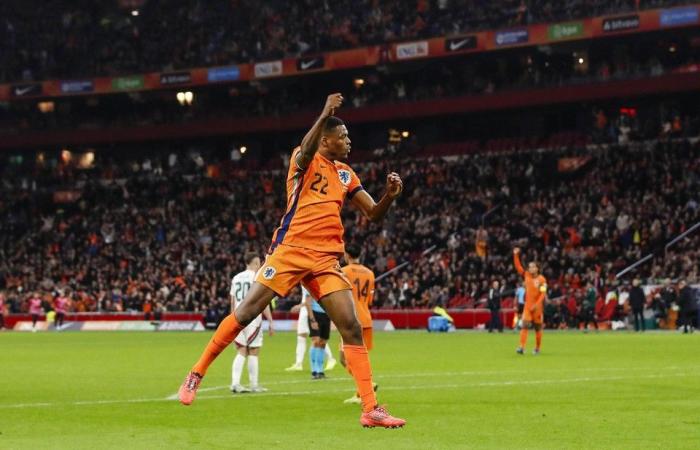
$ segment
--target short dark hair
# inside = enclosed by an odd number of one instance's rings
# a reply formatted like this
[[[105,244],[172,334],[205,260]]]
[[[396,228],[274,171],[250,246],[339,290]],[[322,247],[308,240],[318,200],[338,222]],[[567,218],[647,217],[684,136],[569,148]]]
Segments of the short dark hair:
[[[329,133],[331,132],[337,127],[345,124],[343,120],[335,116],[329,116],[326,120],[323,131],[325,133]]]
[[[254,258],[259,257],[259,256],[257,253],[253,252],[246,252],[245,256],[244,256],[246,264],[251,264]]]
[[[351,257],[355,259],[359,258],[361,253],[361,250],[359,246],[352,244],[350,244],[346,246],[345,250],[347,254]]]

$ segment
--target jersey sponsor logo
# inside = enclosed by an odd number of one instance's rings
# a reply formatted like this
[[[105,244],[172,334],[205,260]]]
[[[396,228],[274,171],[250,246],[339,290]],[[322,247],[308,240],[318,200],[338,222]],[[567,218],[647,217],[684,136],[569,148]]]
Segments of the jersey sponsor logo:
[[[268,266],[263,269],[263,273],[262,274],[264,279],[269,280],[270,280],[274,277],[276,273],[276,269],[272,266]]]
[[[339,170],[338,172],[339,178],[342,183],[347,186],[350,182],[351,178],[351,173],[347,170]]]
[[[474,35],[470,35],[462,37],[449,39],[445,39],[445,50],[448,52],[452,52],[469,50],[477,48],[477,37]]]
[[[605,19],[602,23],[602,27],[604,32],[612,32],[628,30],[635,29],[639,28],[640,24],[640,19],[639,15],[634,14],[636,15],[632,15],[614,18]]]
[[[322,69],[325,65],[325,60],[323,56],[318,56],[314,57],[299,58],[297,61],[297,69],[300,71],[315,70]]]

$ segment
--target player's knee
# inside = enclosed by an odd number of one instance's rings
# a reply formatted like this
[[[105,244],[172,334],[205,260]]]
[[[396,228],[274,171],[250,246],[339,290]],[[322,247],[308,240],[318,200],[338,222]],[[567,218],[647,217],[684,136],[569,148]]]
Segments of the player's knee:
[[[344,342],[353,345],[360,345],[362,342],[362,329],[359,323],[355,320],[348,323],[341,329],[340,327],[338,332],[340,332]]]

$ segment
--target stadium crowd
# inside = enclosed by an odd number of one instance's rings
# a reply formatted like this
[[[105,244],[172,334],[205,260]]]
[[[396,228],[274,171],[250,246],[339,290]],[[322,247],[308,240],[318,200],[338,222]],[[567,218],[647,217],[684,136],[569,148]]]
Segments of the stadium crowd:
[[[529,89],[580,85],[652,77],[699,69],[700,52],[688,37],[678,37],[670,44],[666,38],[651,36],[642,41],[618,39],[613,43],[589,43],[575,51],[569,49],[551,52],[528,48],[505,54],[497,52],[466,59],[434,59],[416,68],[394,72],[370,69],[297,78],[292,82],[257,82],[195,89],[193,105],[184,107],[178,103],[174,92],[143,93],[136,97],[120,96],[105,96],[86,101],[84,97],[55,99],[55,108],[43,111],[31,102],[17,102],[0,109],[0,134],[13,134],[27,130],[78,129],[158,125],[158,124],[202,122],[207,120],[242,116],[281,117],[317,109],[317,105],[308,102],[320,91],[341,91],[348,97],[347,107],[359,108],[379,104],[412,102],[430,99],[488,95]]]
[[[416,38],[467,33],[473,31],[534,23],[558,21],[696,2],[691,0],[505,0],[497,2],[478,0],[417,0],[409,2],[398,0],[379,1],[373,0],[300,1],[291,3],[280,0],[257,2],[249,0],[193,0],[184,7],[176,7],[164,0],[108,1],[14,0],[0,3],[0,80],[8,81],[111,75],[249,62]]]
[[[410,260],[413,265],[378,284],[375,306],[387,308],[429,308],[437,305],[455,308],[482,306],[488,285],[496,278],[512,292],[519,281],[512,264],[512,246],[524,248],[524,259],[541,262],[556,309],[548,315],[565,324],[573,311],[586,307],[587,288],[594,287],[596,302],[614,290],[620,296],[628,287],[616,283],[613,274],[650,252],[656,256],[635,273],[649,283],[668,278],[700,282],[700,240],[698,233],[664,253],[666,242],[700,220],[700,144],[695,140],[669,139],[600,146],[583,151],[566,150],[501,152],[428,159],[412,155],[384,155],[355,166],[367,191],[376,196],[382,193],[385,173],[390,169],[401,173],[407,190],[382,224],[370,223],[349,207],[343,214],[347,241],[362,244],[364,261],[377,275]],[[98,163],[93,171],[80,171],[62,163],[30,181],[6,167],[0,206],[0,284],[12,312],[25,311],[29,297],[40,294],[47,302],[60,291],[72,298],[72,311],[205,311],[213,318],[227,310],[230,277],[243,265],[242,258],[247,249],[263,253],[285,206],[283,172],[245,170],[230,162],[152,155],[127,163]],[[277,303],[284,310],[298,300],[297,292]],[[648,307],[663,311],[655,295],[648,296]],[[435,249],[421,258],[421,253],[435,244]]]

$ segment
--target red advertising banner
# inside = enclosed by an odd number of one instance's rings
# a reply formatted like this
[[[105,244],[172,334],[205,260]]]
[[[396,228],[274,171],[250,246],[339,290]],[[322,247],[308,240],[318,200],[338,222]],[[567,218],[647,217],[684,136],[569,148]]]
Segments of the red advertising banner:
[[[520,108],[614,98],[624,98],[653,93],[683,92],[700,89],[700,77],[695,72],[670,74],[642,79],[613,81],[580,85],[575,90],[567,86],[516,91],[506,91],[483,95],[469,95],[438,99],[423,100],[404,104],[385,103],[345,110],[343,117],[352,123],[365,123],[393,119],[411,119],[449,114],[499,110],[516,107]],[[239,133],[248,133],[270,131],[289,131],[303,128],[313,121],[318,113],[308,110],[278,118],[270,117],[224,117],[183,124],[168,124],[122,128],[43,131],[5,136],[0,140],[0,149],[14,149],[47,145],[60,145],[69,142],[73,145],[91,145],[109,142],[142,142],[163,139],[194,138],[204,136],[223,136]]]
[[[518,47],[545,45],[566,41],[591,39],[699,25],[700,6],[691,5],[674,8],[651,10],[549,24],[541,24],[473,33],[458,36],[442,37],[351,49],[295,58],[218,67],[198,68],[169,72],[75,80],[53,80],[41,82],[21,82],[0,85],[0,101],[16,100],[76,95],[109,94],[119,92],[195,87],[215,83],[245,81],[364,67],[388,63],[396,63],[426,58],[437,58],[470,53],[492,51]]]

